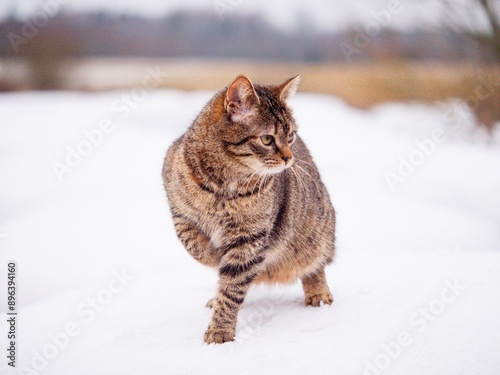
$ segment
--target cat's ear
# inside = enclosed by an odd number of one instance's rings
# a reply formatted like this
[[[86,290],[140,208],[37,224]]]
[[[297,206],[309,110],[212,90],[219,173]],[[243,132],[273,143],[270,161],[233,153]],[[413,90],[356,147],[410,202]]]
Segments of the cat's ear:
[[[232,120],[235,121],[245,122],[256,113],[256,107],[260,102],[259,98],[252,83],[249,78],[243,75],[239,75],[229,86],[226,92],[224,104],[224,108],[230,115]]]
[[[294,77],[289,79],[279,86],[278,87],[279,92],[279,96],[282,101],[284,101],[290,98],[294,95],[297,90],[298,86],[300,82],[300,75],[298,75]]]

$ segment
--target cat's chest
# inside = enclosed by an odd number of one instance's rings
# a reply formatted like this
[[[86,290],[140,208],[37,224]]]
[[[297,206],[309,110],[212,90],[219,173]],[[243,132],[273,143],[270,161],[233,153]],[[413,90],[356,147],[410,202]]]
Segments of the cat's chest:
[[[251,220],[271,212],[273,203],[274,197],[270,189],[261,192],[257,191],[249,193],[243,192],[236,184],[233,186],[229,185],[224,193],[215,193],[210,189],[202,187],[192,181],[188,181],[189,185],[182,189],[179,198],[181,198],[192,213],[202,220],[216,220],[221,222],[226,220],[240,222]]]
[[[190,203],[192,213],[197,216],[198,220],[204,222],[217,223],[222,226],[229,226],[242,225],[246,222],[253,222],[264,216],[270,212],[268,204],[244,197],[232,199],[224,199],[214,196],[212,197],[204,197],[204,199],[193,199]]]
[[[195,219],[199,227],[207,236],[215,247],[219,247],[236,236],[257,231],[261,228],[270,227],[273,215],[273,210],[268,201],[262,197],[254,197],[241,197],[234,199],[219,199],[215,197],[211,199],[206,199],[195,204],[192,212],[196,217]]]

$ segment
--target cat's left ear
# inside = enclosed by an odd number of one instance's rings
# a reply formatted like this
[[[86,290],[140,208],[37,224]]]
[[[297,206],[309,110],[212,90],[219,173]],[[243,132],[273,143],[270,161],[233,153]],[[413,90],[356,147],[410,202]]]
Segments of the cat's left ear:
[[[279,92],[280,92],[279,96],[282,101],[284,101],[290,98],[296,93],[298,86],[300,82],[300,75],[298,75],[294,77],[289,79],[279,86],[278,87]]]
[[[249,78],[244,75],[240,75],[230,84],[226,92],[224,104],[224,108],[230,115],[232,120],[238,122],[245,122],[256,113],[256,107],[260,102],[259,98],[252,83]]]

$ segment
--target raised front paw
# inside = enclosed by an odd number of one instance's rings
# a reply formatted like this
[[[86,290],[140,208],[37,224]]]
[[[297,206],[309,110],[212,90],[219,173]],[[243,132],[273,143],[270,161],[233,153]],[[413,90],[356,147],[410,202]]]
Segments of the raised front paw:
[[[205,332],[204,341],[208,344],[213,344],[211,343],[221,344],[226,342],[230,342],[234,340],[234,331],[219,329],[210,329],[210,328]]]
[[[309,305],[317,307],[321,305],[321,301],[325,304],[331,305],[333,301],[333,298],[330,292],[325,292],[324,293],[316,294],[308,296],[306,296],[305,301],[306,306],[310,306]]]

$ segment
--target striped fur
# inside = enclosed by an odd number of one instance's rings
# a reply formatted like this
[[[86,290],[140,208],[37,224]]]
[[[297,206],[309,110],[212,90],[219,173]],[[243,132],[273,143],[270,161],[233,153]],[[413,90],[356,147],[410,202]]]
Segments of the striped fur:
[[[205,343],[221,343],[234,340],[238,311],[250,286],[256,282],[289,283],[301,278],[307,304],[317,306],[322,303],[331,304],[333,300],[325,278],[324,267],[333,260],[335,214],[325,187],[321,181],[318,171],[305,145],[296,133],[297,127],[291,111],[285,101],[296,89],[298,77],[289,80],[279,86],[253,85],[247,77],[239,76],[230,86],[219,92],[210,100],[185,134],[169,147],[163,169],[163,178],[177,235],[189,253],[199,262],[218,270],[219,280],[217,295],[208,305],[214,308],[211,321],[205,335]],[[273,136],[273,142],[267,145],[261,136]]]

